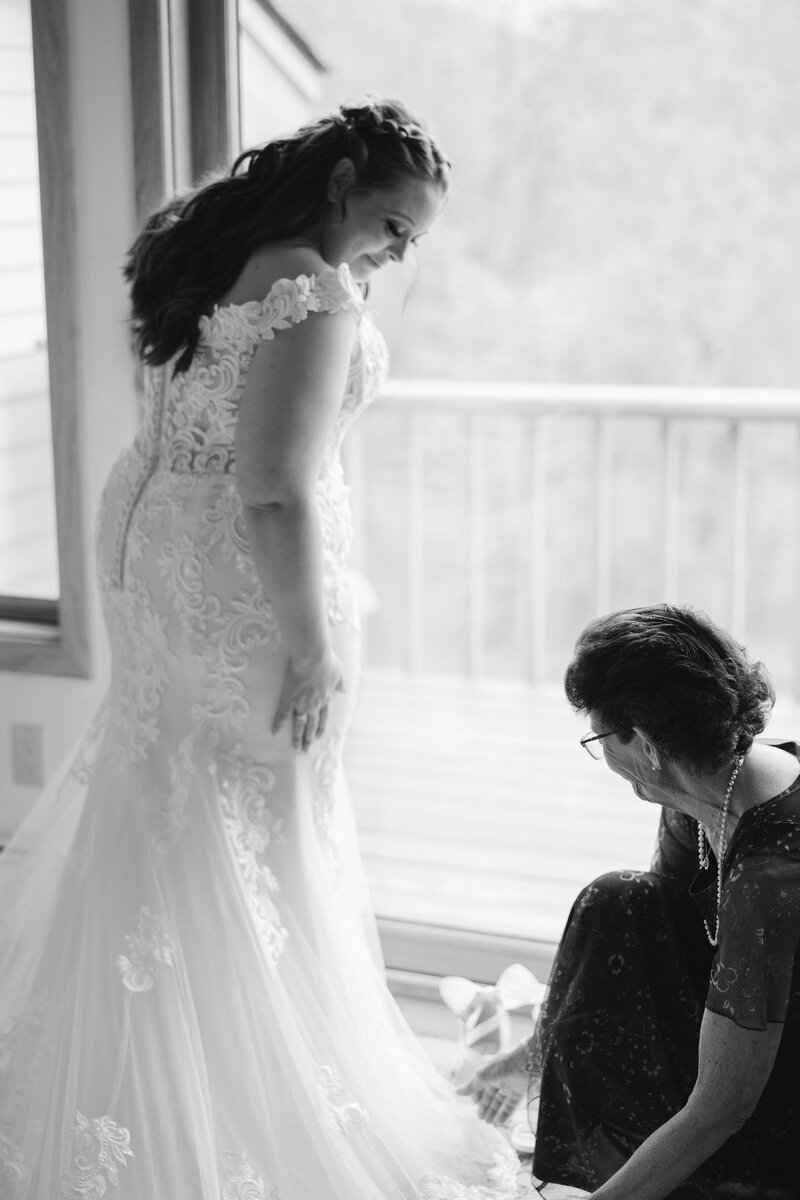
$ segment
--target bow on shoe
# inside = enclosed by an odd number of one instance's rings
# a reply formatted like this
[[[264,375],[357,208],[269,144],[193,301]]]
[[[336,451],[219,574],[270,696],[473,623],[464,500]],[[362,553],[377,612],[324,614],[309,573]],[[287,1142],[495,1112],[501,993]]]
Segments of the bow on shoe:
[[[449,976],[440,980],[439,989],[444,1003],[457,1016],[459,1023],[459,1053],[451,1072],[451,1079],[458,1085],[471,1075],[483,1056],[508,1048],[512,1039],[509,1012],[530,1006],[534,1020],[545,992],[545,986],[523,964],[515,963],[505,969],[494,986],[481,985],[462,977]]]
[[[465,1018],[477,1001],[491,1002],[508,1012],[531,1006],[540,1006],[546,988],[528,968],[516,962],[503,970],[495,986],[479,984],[463,977],[447,976],[440,981],[439,988],[443,1001],[458,1017]]]

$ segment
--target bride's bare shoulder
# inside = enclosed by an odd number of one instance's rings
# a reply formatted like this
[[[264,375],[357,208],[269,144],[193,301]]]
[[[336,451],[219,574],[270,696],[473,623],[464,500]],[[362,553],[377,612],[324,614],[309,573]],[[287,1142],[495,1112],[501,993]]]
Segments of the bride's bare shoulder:
[[[299,276],[317,274],[328,265],[313,246],[301,244],[286,242],[271,244],[261,247],[252,254],[235,283],[219,300],[220,306],[245,303],[253,300],[258,301],[263,300],[277,280],[286,278],[294,279]]]

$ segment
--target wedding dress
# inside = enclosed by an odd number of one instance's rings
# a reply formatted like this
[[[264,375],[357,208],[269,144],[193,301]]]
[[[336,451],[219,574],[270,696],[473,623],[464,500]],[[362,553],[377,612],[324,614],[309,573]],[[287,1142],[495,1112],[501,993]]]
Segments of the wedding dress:
[[[501,1135],[477,1121],[473,1106],[440,1078],[404,1023],[387,990],[341,767],[342,750],[357,691],[358,617],[347,574],[351,516],[338,453],[348,424],[379,390],[387,354],[346,266],[275,283],[265,301],[220,307],[202,321],[200,347],[188,372],[173,378],[170,366],[145,370],[146,396],[142,432],[116,464],[104,491],[96,536],[99,578],[112,651],[109,696],[74,757],[52,782],[0,859],[0,1198],[10,1200],[502,1200],[518,1195],[518,1163]],[[256,346],[313,312],[331,312],[349,308],[359,328],[348,383],[317,486],[324,546],[325,593],[334,646],[343,663],[349,690],[333,701],[327,732],[306,755],[292,750],[288,728],[269,733],[286,660],[281,635],[254,571],[236,488],[233,441],[239,399]]]

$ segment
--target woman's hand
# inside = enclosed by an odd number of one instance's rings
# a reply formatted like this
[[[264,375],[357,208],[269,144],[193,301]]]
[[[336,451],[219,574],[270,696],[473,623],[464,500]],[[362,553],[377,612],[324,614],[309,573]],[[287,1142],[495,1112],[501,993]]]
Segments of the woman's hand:
[[[337,691],[344,691],[344,678],[341,662],[333,651],[327,650],[320,655],[310,658],[290,658],[285,671],[281,696],[272,722],[272,732],[276,733],[287,719],[291,721],[292,743],[295,749],[308,750],[315,738],[322,736],[326,727],[330,702]]]
[[[495,1055],[477,1070],[470,1080],[457,1089],[459,1095],[472,1095],[477,1104],[480,1118],[488,1123],[497,1125],[505,1123],[516,1109],[521,1099],[527,1094],[530,1076],[526,1066],[529,1055],[528,1042],[524,1041],[515,1048]]]

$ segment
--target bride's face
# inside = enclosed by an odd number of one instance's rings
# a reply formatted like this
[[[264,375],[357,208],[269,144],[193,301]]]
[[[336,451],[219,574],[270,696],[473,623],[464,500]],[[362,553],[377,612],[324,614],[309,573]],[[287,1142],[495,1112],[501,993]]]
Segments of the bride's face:
[[[392,189],[364,191],[347,190],[333,203],[333,214],[323,227],[321,251],[326,261],[335,266],[347,263],[356,282],[365,282],[372,273],[391,261],[402,261],[408,249],[427,233],[443,205],[443,194],[438,186],[430,182],[412,179]]]

